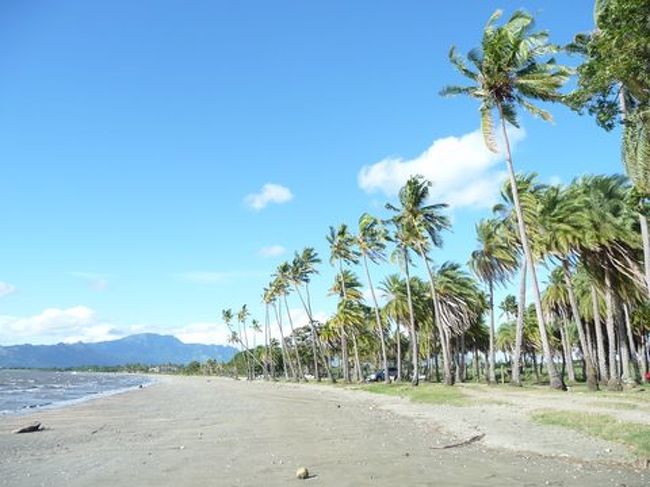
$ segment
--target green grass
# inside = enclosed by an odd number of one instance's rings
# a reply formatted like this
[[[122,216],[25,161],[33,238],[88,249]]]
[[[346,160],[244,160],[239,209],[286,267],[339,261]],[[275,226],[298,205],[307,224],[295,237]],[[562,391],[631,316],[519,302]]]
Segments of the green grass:
[[[650,459],[650,426],[638,423],[620,421],[612,416],[603,414],[590,414],[579,412],[550,410],[536,413],[532,416],[533,420],[541,424],[564,427],[584,433],[588,435],[624,444],[629,447],[640,456]]]
[[[637,410],[643,407],[643,405],[638,403],[617,401],[610,401],[605,399],[598,401],[592,401],[586,404],[590,405],[589,406],[609,409],[630,410]]]
[[[457,388],[436,384],[422,384],[416,387],[409,384],[389,384],[378,383],[359,386],[360,389],[374,393],[403,397],[407,398],[415,402],[434,404],[440,404],[458,406],[462,406],[469,405],[470,400],[462,391]]]

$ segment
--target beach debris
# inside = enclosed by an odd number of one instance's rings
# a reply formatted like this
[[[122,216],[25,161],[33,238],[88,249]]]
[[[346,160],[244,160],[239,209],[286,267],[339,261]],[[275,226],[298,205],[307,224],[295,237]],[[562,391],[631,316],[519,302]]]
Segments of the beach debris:
[[[486,435],[484,433],[478,434],[473,436],[466,440],[459,442],[445,445],[441,446],[433,446],[430,448],[435,450],[442,449],[446,449],[458,447],[467,445],[473,443],[482,439]]]
[[[45,429],[40,422],[35,422],[30,425],[14,430],[12,433],[17,434],[34,432],[41,431]]]
[[[297,469],[296,474],[296,478],[299,479],[306,479],[310,478],[309,471],[306,467],[301,467]]]

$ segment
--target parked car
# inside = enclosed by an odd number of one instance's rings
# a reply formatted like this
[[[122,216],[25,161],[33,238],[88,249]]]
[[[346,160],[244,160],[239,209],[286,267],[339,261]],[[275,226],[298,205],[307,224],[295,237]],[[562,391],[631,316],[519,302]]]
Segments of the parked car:
[[[381,369],[377,371],[368,375],[366,379],[367,382],[381,382],[385,380],[384,369]],[[388,376],[390,381],[394,381],[397,376],[397,368],[393,367],[388,367]]]

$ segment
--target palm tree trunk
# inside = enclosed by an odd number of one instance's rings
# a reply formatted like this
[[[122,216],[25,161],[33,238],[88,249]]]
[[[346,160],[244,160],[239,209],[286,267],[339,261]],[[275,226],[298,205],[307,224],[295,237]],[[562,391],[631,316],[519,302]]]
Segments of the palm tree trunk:
[[[568,338],[567,325],[565,316],[563,316],[562,322],[560,326],[561,340],[565,359],[567,374],[569,382],[574,383],[576,382],[575,371],[573,364],[572,349],[571,345]]]
[[[397,364],[397,375],[396,380],[401,382],[402,377],[401,372],[402,368],[401,367],[402,360],[401,359],[401,340],[400,325],[398,320],[396,323],[395,340],[396,340]],[[388,375],[388,371],[387,368],[384,372],[387,377]]]
[[[614,301],[609,269],[605,269],[605,291],[606,313],[606,325],[608,342],[609,360],[609,374],[608,389],[617,391],[621,389],[621,385],[617,361],[616,340],[614,317]]]
[[[341,339],[343,374],[344,381],[347,383],[351,383],[350,377],[349,364],[348,351],[347,338],[347,334],[343,325],[342,324],[340,331]],[[340,259],[338,260],[339,268],[339,277],[344,301],[347,298],[347,294],[343,274],[342,260]]]
[[[623,384],[630,385],[634,383],[634,380],[630,364],[630,352],[625,329],[626,327],[624,320],[620,320],[620,314],[617,323],[619,342],[619,354],[621,358],[622,380]],[[623,304],[623,308],[625,312],[625,308]]]
[[[550,387],[554,389],[567,390],[553,362],[552,357],[551,349],[545,325],[545,319],[542,307],[541,298],[533,257],[528,239],[523,213],[520,202],[516,178],[514,170],[510,146],[502,106],[498,104],[503,136],[506,148],[506,159],[519,230],[519,235],[531,276],[531,280],[540,336],[542,344],[543,352],[547,362],[547,367],[550,383]]]
[[[306,311],[308,315],[310,330],[312,337],[312,352],[313,358],[314,376],[319,383],[321,380],[318,363],[318,356],[320,355],[322,361],[322,352],[320,348],[319,338],[314,326],[313,323],[308,285],[305,283],[305,287],[307,298],[309,305],[305,307],[305,303],[299,291],[298,286],[294,284],[294,286]],[[329,370],[328,364],[323,363],[327,370],[328,378],[333,379]],[[319,352],[317,356],[317,351]]]
[[[247,380],[253,380],[254,376],[254,364],[253,366],[247,354],[246,358],[247,368]],[[247,333],[246,328],[246,323],[245,320],[242,324],[243,333],[244,341],[244,345],[247,351],[249,351],[249,345]]]
[[[489,348],[488,383],[491,384],[496,384],[495,365],[495,331],[494,308],[494,299],[493,284],[490,280],[488,284],[489,292],[490,322],[489,333]]]
[[[650,238],[649,234],[647,217],[643,213],[639,212],[639,218],[643,245],[644,261],[644,265],[647,295],[650,297]]]
[[[522,264],[520,279],[520,284],[518,302],[518,306],[516,324],[516,330],[515,345],[513,355],[512,375],[510,385],[520,387],[522,386],[520,371],[523,334],[524,319],[526,303],[526,283],[527,265],[525,261]]]
[[[287,364],[289,367],[292,380],[296,380],[296,376],[292,361],[286,349],[286,342],[284,336],[281,316],[278,311],[277,305],[274,302],[273,307],[275,312],[276,318],[277,323],[279,328],[281,339],[281,348],[283,359],[283,367],[286,380],[289,380],[289,374],[287,370]]]
[[[632,363],[634,368],[634,372],[630,378],[631,379],[630,384],[636,384],[639,382],[637,378],[640,377],[640,357],[636,353],[636,349],[634,343],[634,339],[632,331],[629,309],[627,303],[623,303],[623,308],[625,324],[625,329],[627,337],[627,341],[629,353],[632,359]]]
[[[265,311],[264,334],[264,345],[265,353],[264,358],[264,370],[263,368],[264,375],[264,379],[268,381],[269,379],[269,319],[269,315],[268,304],[265,304]]]
[[[388,365],[386,347],[384,332],[380,316],[378,300],[377,300],[368,265],[366,254],[362,253],[363,261],[368,283],[373,301],[375,318],[380,341],[382,364],[383,369],[385,372],[385,377],[384,379],[385,383],[389,383],[390,379],[388,376]]]
[[[407,251],[404,248],[404,256],[407,297],[409,312],[410,329],[412,352],[412,361],[413,369],[412,384],[417,387],[419,383],[418,362],[418,348],[416,331],[415,326],[415,321],[410,282],[410,275]]]
[[[564,279],[567,289],[572,312],[573,319],[576,325],[581,348],[585,363],[585,371],[587,383],[589,390],[594,391],[598,390],[598,383],[596,371],[596,365],[592,355],[590,347],[588,345],[578,305],[570,275],[569,264],[565,258],[562,262],[564,273]]]
[[[465,343],[465,333],[460,334],[460,351],[461,355],[460,366],[461,367],[460,380],[461,382],[465,382],[467,380],[466,359],[466,355],[467,353]]]
[[[600,313],[600,308],[597,291],[595,285],[591,284],[591,295],[594,320],[594,327],[596,335],[598,363],[601,381],[607,382],[609,377],[604,342],[604,338],[602,330],[602,323]]]
[[[283,294],[283,298],[285,305],[286,312],[289,322],[291,331],[292,339],[292,347],[295,355],[298,373],[298,380],[307,382],[307,380],[303,371],[300,357],[298,349],[296,340],[297,338],[293,324],[293,320],[291,316],[287,298],[287,294]]]
[[[430,291],[432,298],[434,310],[434,319],[440,338],[440,342],[443,359],[443,366],[445,385],[453,385],[454,379],[451,363],[452,359],[450,351],[450,345],[448,336],[439,318],[441,316],[439,303],[435,286],[435,279],[422,245],[418,245],[418,252],[426,267],[429,278]]]
[[[354,356],[355,368],[356,382],[362,382],[363,379],[362,374],[359,354],[358,347],[355,330],[351,330],[351,334],[353,345]]]

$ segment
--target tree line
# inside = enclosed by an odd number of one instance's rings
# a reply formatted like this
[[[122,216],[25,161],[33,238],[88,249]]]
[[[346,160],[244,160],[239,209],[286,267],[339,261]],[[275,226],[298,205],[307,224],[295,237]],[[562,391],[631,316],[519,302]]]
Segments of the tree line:
[[[441,89],[442,96],[466,95],[477,101],[485,147],[504,156],[509,176],[491,216],[476,223],[477,247],[465,264],[438,261],[445,233],[451,226],[445,203],[431,203],[431,182],[418,175],[409,178],[399,192],[398,202],[386,204],[386,215],[361,215],[354,229],[343,223],[328,230],[329,262],[337,271],[329,292],[338,298],[337,310],[322,324],[314,318],[309,286],[322,263],[314,248],[307,247],[279,266],[261,296],[266,309],[262,324],[252,319],[245,305],[236,315],[227,308],[221,313],[232,340],[243,350],[231,361],[251,378],[260,375],[269,378],[362,381],[368,368],[395,369],[397,380],[438,380],[448,384],[481,377],[491,383],[497,382],[497,357],[501,361],[500,379],[521,386],[523,372],[548,381],[551,388],[566,389],[566,382],[584,380],[592,391],[604,385],[613,390],[648,379],[650,321],[650,245],[647,220],[650,191],[650,54],[648,47],[650,6],[646,0],[603,0],[595,3],[595,30],[576,35],[573,42],[564,48],[550,42],[547,31],[535,31],[532,15],[520,10],[500,24],[501,10],[492,14],[483,31],[480,45],[463,56],[452,46],[448,59],[468,84]],[[584,175],[565,185],[541,184],[534,173],[516,173],[509,140],[509,127],[519,127],[519,110],[549,122],[553,116],[538,102],[566,104],[579,113],[590,113],[606,131],[621,126],[621,158],[626,175]],[[289,306],[289,296],[300,301],[307,323],[294,323]],[[579,56],[581,64],[575,69],[559,63],[554,57],[562,52]],[[372,279],[377,265],[390,261],[396,272],[376,281]],[[495,288],[517,286],[516,295],[508,295],[497,307],[494,302]],[[545,288],[541,288],[537,270],[549,269]],[[426,272],[426,279],[412,275],[413,266],[419,264]],[[567,94],[561,90],[574,78],[576,88]],[[259,333],[265,337],[262,344],[251,343]],[[496,329],[497,312],[506,320]],[[272,338],[272,328],[279,330],[280,340]]]

